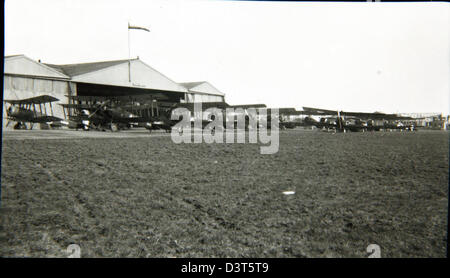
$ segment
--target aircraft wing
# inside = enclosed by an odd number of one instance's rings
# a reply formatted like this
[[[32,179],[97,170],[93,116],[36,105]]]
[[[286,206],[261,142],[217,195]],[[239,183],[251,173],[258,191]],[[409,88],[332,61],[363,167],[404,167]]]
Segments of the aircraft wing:
[[[206,102],[202,103],[177,103],[176,108],[185,108],[192,112],[194,111],[195,104],[200,104],[203,110],[210,108],[226,109],[226,108],[231,106],[226,103],[227,102]]]
[[[374,113],[356,112],[341,112],[342,117],[343,116],[354,117],[362,119],[386,119],[392,116],[393,115],[376,112]]]
[[[416,118],[400,116],[396,114],[387,114],[379,112],[368,113],[366,112],[350,112],[340,111],[340,116],[354,117],[362,119],[373,119],[396,120],[413,120]],[[307,107],[303,107],[304,113],[304,114],[315,115],[338,115],[338,111],[314,108]]]
[[[281,115],[304,115],[306,114],[305,111],[299,111],[294,108],[278,108],[280,116]]]
[[[119,117],[115,117],[111,119],[113,123],[114,122],[127,123],[148,122],[151,122],[153,119],[146,117],[125,117],[117,118]],[[93,118],[91,118],[87,115],[73,115],[75,116],[71,116],[68,118],[72,121],[79,122],[86,120],[91,121],[89,120],[93,120]]]
[[[75,96],[65,95],[70,99],[80,101],[104,101],[108,99],[108,97],[102,96]],[[111,99],[110,97],[109,99]]]
[[[127,95],[111,96],[84,96],[80,95],[74,96],[65,95],[70,99],[80,101],[100,101],[113,100],[129,102],[134,101],[143,102],[153,100],[166,100],[170,99],[165,95],[160,93],[154,93],[150,94],[131,94]]]
[[[137,111],[152,109],[152,105],[150,104],[145,104],[141,105],[122,105],[117,106],[128,111],[130,110]],[[154,108],[158,107],[157,106],[156,103],[153,107]]]
[[[264,104],[248,104],[244,105],[232,105],[229,107],[234,108],[240,108],[244,109],[253,108],[264,108],[268,107]]]
[[[39,104],[52,102],[60,100],[56,98],[48,95],[43,95],[39,96],[25,99],[15,100],[5,100],[3,101],[14,105],[17,104]]]
[[[94,105],[84,104],[58,104],[65,108],[72,108],[84,110],[90,110],[97,109],[98,107]]]
[[[72,121],[80,122],[84,120],[90,120],[89,115],[71,115],[73,116],[69,116],[69,119]]]
[[[31,120],[34,123],[38,123],[53,122],[62,121],[62,119],[54,116],[49,116],[46,115],[42,116],[36,117]]]
[[[113,118],[112,121],[114,122],[129,123],[150,122],[154,120],[147,117],[124,117],[120,118]]]
[[[402,116],[395,114],[388,114],[377,112],[372,113],[358,112],[341,112],[341,115],[354,117],[362,119],[375,119],[394,120],[415,120],[416,118]]]
[[[229,105],[228,103],[224,102],[204,102],[202,103],[201,103],[203,111],[204,110],[210,108],[226,109],[227,108],[240,108],[244,109],[253,108],[266,108],[266,104],[255,104],[235,105]],[[186,108],[191,111],[195,110],[194,109],[195,103],[180,103],[176,105],[178,106],[176,107],[182,107]]]
[[[314,115],[336,115],[338,114],[337,111],[331,110],[322,109],[306,107],[303,107],[305,114]]]

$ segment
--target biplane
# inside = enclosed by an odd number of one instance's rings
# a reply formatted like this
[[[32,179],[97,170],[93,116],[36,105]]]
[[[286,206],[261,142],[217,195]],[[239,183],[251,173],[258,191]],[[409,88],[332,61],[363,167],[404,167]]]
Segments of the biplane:
[[[173,126],[174,126],[181,121],[181,117],[176,120],[172,120],[172,115],[177,108],[184,108],[189,111],[191,116],[190,119],[191,128],[196,128],[196,121],[198,122],[202,129],[204,129],[215,119],[215,115],[211,115],[211,117],[206,117],[199,118],[196,114],[195,108],[197,105],[201,105],[202,113],[206,110],[210,108],[215,108],[221,111],[220,112],[225,114],[226,109],[232,107],[225,102],[206,102],[202,103],[175,103],[163,110],[159,117],[158,121],[152,122],[152,129],[162,129],[170,132]],[[226,122],[225,116],[223,117],[224,125]]]
[[[69,120],[69,128],[81,128],[87,130],[91,129],[102,130],[110,130],[114,131],[122,129],[127,129],[134,126],[146,127],[150,130],[152,122],[158,121],[160,112],[158,105],[153,96],[143,95],[137,95],[133,96],[130,95],[126,96],[67,96],[69,100],[69,104],[60,104],[63,108],[66,120]]]
[[[305,126],[304,122],[297,119],[298,120],[291,120],[290,117],[293,116],[297,116],[304,115],[304,111],[298,111],[294,108],[280,108],[278,109],[279,113],[279,125],[280,129],[292,129],[299,126]]]
[[[35,97],[30,98],[15,100],[4,100],[4,102],[10,105],[6,110],[7,117],[8,121],[6,127],[10,124],[11,121],[15,121],[14,129],[28,129],[26,123],[30,123],[29,129],[33,129],[34,124],[38,123],[43,124],[47,124],[53,127],[57,127],[61,125],[62,119],[54,116],[53,111],[52,102],[58,101],[60,99],[47,95],[42,95]],[[47,103],[49,107],[47,111]],[[51,115],[47,115],[49,111]]]
[[[183,103],[165,102],[164,96],[147,95],[105,96],[67,96],[69,100],[69,104],[60,104],[63,108],[66,122],[68,120],[69,127],[79,129],[115,130],[126,129],[132,127],[144,127],[150,131],[155,130],[163,130],[169,133],[175,125],[183,119],[181,117],[176,120],[172,120],[172,115],[177,108],[186,108],[190,113],[190,120],[192,129],[198,126],[204,129],[214,120],[214,116],[198,118],[196,114],[195,108],[199,103]],[[223,125],[225,128],[227,119],[226,114],[226,108],[242,108],[245,114],[246,109],[253,108],[265,108],[265,104],[235,105],[230,105],[225,102],[205,102],[201,103],[202,113],[209,108],[218,108],[223,114]],[[237,126],[237,120],[235,116],[234,128]],[[246,115],[246,123],[248,123],[248,115]]]
[[[244,124],[241,128],[247,130],[251,128],[255,128],[256,129],[261,127],[260,119],[259,119],[258,115],[253,115],[246,110],[251,109],[266,109],[266,104],[254,104],[234,105],[230,105],[225,102],[209,102],[207,103],[202,103],[202,109],[205,110],[211,108],[215,108],[219,110],[222,115],[222,129],[226,129],[228,127],[235,129],[239,129],[238,118],[244,118]],[[181,103],[178,107],[184,107],[192,112],[194,111],[195,103]],[[215,115],[213,114],[211,115],[206,115],[209,120],[203,120],[202,123],[203,128],[207,124],[215,120]],[[270,109],[267,109],[267,120],[268,128],[270,128]],[[256,124],[253,127],[249,118],[256,117],[253,121]]]
[[[245,120],[243,128],[247,130],[250,128],[259,128],[260,124],[258,119],[254,119],[254,121],[257,125],[253,127],[250,124],[250,119],[251,115],[247,113],[247,109],[252,108],[256,109],[259,108],[266,108],[266,104],[230,105],[225,102],[204,102],[202,103],[174,103],[160,114],[159,122],[153,122],[152,127],[156,129],[163,129],[170,131],[172,127],[181,121],[181,117],[176,120],[171,120],[174,110],[178,108],[185,108],[190,112],[191,118],[190,120],[191,128],[195,128],[197,120],[197,125],[203,129],[207,128],[209,124],[215,120],[215,114],[206,113],[206,109],[215,108],[222,114],[222,124],[221,128],[225,129],[229,126],[235,129],[238,129],[238,117],[240,116]],[[201,105],[202,113],[201,119],[196,113],[195,108],[197,105]],[[270,115],[268,111],[268,128],[270,128]],[[234,110],[229,115],[229,109]],[[232,119],[233,123],[229,124],[230,119]],[[216,131],[213,128],[211,132]]]
[[[400,116],[396,114],[388,114],[377,112],[372,113],[360,112],[350,112],[329,110],[306,107],[303,107],[303,114],[308,115],[304,120],[305,124],[315,126],[319,128],[324,129],[344,132],[347,131],[369,131],[392,130],[416,130],[416,129],[413,123],[405,124],[402,122],[416,120],[415,118]],[[323,117],[318,121],[314,120],[311,115]]]

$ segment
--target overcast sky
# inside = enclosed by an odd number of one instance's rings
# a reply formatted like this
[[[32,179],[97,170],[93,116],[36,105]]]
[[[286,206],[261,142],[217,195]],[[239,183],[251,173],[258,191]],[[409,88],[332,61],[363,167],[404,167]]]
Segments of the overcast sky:
[[[226,94],[226,101],[231,104],[264,103],[271,107],[294,107],[300,110],[302,106],[367,112],[380,111],[389,113],[406,112],[449,112],[450,49],[449,44],[450,23],[448,3],[329,3],[214,1],[55,0],[5,0],[5,55],[22,54],[42,62],[59,64],[121,59],[128,59],[128,36],[127,23],[150,28],[151,32],[130,30],[131,56],[136,56],[176,82],[207,81]]]

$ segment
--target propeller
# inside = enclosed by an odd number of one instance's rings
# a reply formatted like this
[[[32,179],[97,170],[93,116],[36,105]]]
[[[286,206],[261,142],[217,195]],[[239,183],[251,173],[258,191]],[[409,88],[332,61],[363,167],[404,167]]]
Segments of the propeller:
[[[90,118],[94,115],[101,109],[107,105],[111,100],[105,100],[95,111],[88,116],[88,118]]]

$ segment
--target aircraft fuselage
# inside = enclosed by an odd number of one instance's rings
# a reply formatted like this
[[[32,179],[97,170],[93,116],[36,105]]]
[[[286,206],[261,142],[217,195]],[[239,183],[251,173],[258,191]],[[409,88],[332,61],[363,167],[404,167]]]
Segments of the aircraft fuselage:
[[[14,121],[27,122],[31,122],[35,117],[35,112],[31,110],[17,107],[15,106],[10,106],[7,110],[7,116],[14,120]]]

